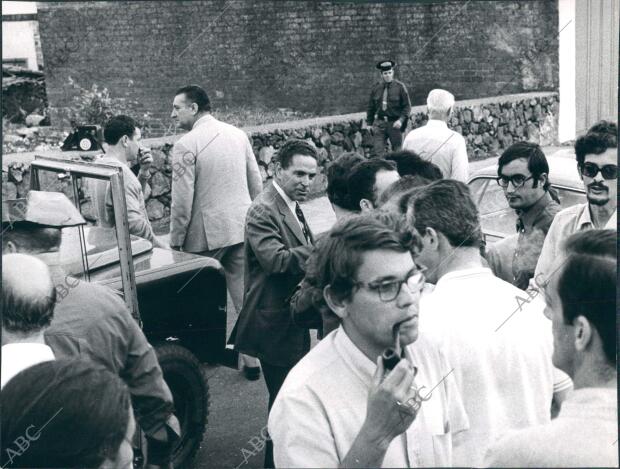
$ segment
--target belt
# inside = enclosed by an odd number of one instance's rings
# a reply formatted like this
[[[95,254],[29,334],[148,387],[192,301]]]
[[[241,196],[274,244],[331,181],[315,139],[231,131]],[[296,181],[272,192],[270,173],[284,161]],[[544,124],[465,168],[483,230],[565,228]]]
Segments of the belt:
[[[399,117],[395,118],[390,118],[387,116],[377,116],[377,119],[382,121],[389,122],[393,122],[399,119]]]

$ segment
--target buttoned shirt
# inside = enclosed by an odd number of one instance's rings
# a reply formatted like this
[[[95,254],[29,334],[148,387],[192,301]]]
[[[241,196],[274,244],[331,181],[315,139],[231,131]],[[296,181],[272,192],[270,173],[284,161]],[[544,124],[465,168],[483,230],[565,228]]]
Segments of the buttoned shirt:
[[[592,220],[588,203],[583,204],[578,204],[567,208],[557,213],[550,227],[544,242],[535,272],[535,278],[541,277],[547,279],[552,272],[554,262],[560,255],[561,244],[572,234],[578,231],[595,228]],[[616,209],[604,227],[604,228],[617,230],[617,211]]]
[[[425,160],[431,162],[439,167],[444,178],[467,182],[469,175],[469,168],[466,144],[462,135],[448,128],[447,124],[441,120],[429,119],[426,125],[410,131],[403,143],[403,150],[413,151]]]
[[[297,202],[291,199],[277,183],[275,180],[271,180],[274,187],[278,193],[283,199],[293,215],[302,230],[304,229],[303,225],[297,216],[296,212],[296,208]]]
[[[552,199],[547,191],[532,207],[525,211],[517,210],[517,232],[515,236],[511,236],[489,246],[487,252],[487,261],[496,276],[524,290],[528,287],[529,281],[534,275],[536,266],[544,241],[554,217],[560,210],[560,205]]]
[[[368,124],[372,125],[376,116],[380,119],[386,118],[391,121],[400,119],[404,127],[411,111],[411,107],[410,100],[406,86],[401,82],[395,79],[388,83],[382,81],[375,84],[371,90],[366,119]],[[383,93],[387,86],[387,109],[382,110]]]
[[[533,427],[509,434],[494,444],[487,454],[484,466],[495,467],[618,467],[618,433],[617,388],[582,388],[574,391],[563,403],[558,417],[547,424]]]
[[[420,298],[420,335],[436,341],[454,368],[454,375],[470,421],[470,431],[454,436],[454,466],[479,467],[489,444],[506,431],[549,422],[553,388],[552,344],[551,323],[543,314],[543,302],[530,300],[525,292],[494,276],[489,268],[476,267],[449,272],[439,279],[433,292]]]
[[[49,346],[39,343],[12,343],[1,346],[2,361],[1,366],[1,387],[4,388],[5,384],[17,374],[25,369],[42,362],[54,360],[55,358],[53,351]]]
[[[347,455],[364,422],[368,396],[376,366],[350,339],[341,327],[328,335],[305,356],[289,373],[280,391],[269,416],[269,433],[273,441],[276,467],[337,467]],[[440,350],[420,337],[416,342],[406,348],[406,356],[419,370],[414,382],[425,397],[432,390],[428,401],[423,402],[417,417],[405,433],[391,441],[381,467],[425,467],[450,466],[452,462],[452,435],[468,428],[468,420],[450,372],[451,368]]]

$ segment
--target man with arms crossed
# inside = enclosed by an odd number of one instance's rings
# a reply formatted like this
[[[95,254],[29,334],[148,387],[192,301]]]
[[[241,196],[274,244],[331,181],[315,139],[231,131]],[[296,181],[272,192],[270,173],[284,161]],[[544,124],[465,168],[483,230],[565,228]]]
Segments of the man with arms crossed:
[[[617,267],[616,234],[614,230],[605,229],[600,231],[581,231],[568,238],[562,254],[554,263],[551,276],[545,279],[539,278],[537,282],[544,284],[545,314],[552,322],[554,344],[553,363],[573,379],[575,391],[564,401],[558,417],[548,424],[525,429],[506,436],[489,451],[485,465],[492,467],[618,467],[617,363],[616,358],[617,331],[616,324],[616,285]]]
[[[468,424],[450,367],[440,350],[418,336],[418,301],[425,277],[416,266],[411,255],[412,235],[396,232],[370,214],[341,220],[321,242],[318,254],[319,283],[330,308],[340,319],[342,325],[321,341],[290,372],[272,409],[269,420],[269,431],[273,439],[276,467],[431,467],[452,465],[452,435],[466,429]],[[405,354],[392,370],[386,369],[380,357],[385,348],[394,346],[396,341]]]

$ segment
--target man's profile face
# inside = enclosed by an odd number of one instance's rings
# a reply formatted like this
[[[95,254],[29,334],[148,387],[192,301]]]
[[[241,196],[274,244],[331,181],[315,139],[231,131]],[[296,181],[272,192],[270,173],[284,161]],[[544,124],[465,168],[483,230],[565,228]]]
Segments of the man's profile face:
[[[544,300],[546,305],[544,310],[545,316],[552,321],[553,347],[552,361],[554,366],[560,369],[572,377],[574,373],[576,352],[574,341],[574,327],[565,323],[563,316],[563,310],[561,300],[557,288],[562,269],[561,264],[565,262],[565,257],[561,256],[561,258],[557,259],[551,272],[553,272],[549,279],[542,280],[546,285],[544,289]],[[541,282],[537,278],[537,284]]]
[[[317,160],[311,156],[306,155],[296,154],[291,159],[288,167],[283,168],[280,163],[277,164],[275,177],[278,184],[291,200],[299,202],[305,201],[309,194],[310,185],[317,172]]]
[[[127,161],[130,163],[137,161],[140,146],[140,142],[142,137],[140,129],[136,127],[132,136],[127,141],[127,146],[126,151]]]
[[[610,180],[605,180],[599,170],[595,177],[589,177],[581,174],[589,203],[593,205],[603,206],[611,202],[615,203],[617,195],[617,178]],[[617,165],[617,148],[611,148],[600,154],[587,154],[584,159],[584,164],[593,164],[601,168],[606,165]]]
[[[544,190],[540,181],[538,183],[536,188],[533,187],[535,180],[531,178],[532,174],[528,169],[528,160],[525,158],[517,158],[502,167],[500,171],[501,176],[509,177],[520,176],[526,180],[521,187],[515,188],[514,184],[510,181],[507,187],[503,188],[504,193],[511,208],[516,209],[526,210],[535,204],[544,194]]]
[[[394,75],[394,70],[392,69],[389,70],[381,72],[381,75],[384,82],[389,83],[393,81]]]
[[[418,307],[420,292],[412,293],[406,284],[400,286],[400,290],[394,300],[386,302],[382,300],[378,291],[366,286],[354,287],[350,299],[345,301],[347,314],[342,321],[346,331],[353,338],[361,339],[365,343],[376,349],[381,349],[394,345],[392,331],[395,324],[402,322],[400,329],[400,341],[403,346],[413,343],[418,338]],[[366,284],[376,284],[393,281],[404,280],[417,270],[410,253],[379,249],[362,253],[362,262],[357,272],[355,280]]]
[[[171,118],[178,123],[179,127],[185,130],[191,130],[195,121],[196,107],[197,107],[195,103],[189,103],[184,92],[174,97],[173,105],[173,109],[171,114]]]

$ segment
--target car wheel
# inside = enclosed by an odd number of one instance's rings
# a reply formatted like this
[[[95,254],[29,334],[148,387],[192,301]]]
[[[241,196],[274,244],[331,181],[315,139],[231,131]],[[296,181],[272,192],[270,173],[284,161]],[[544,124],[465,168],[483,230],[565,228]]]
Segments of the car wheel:
[[[172,463],[174,468],[192,467],[191,463],[201,444],[206,428],[208,418],[209,390],[207,379],[197,358],[187,349],[178,345],[171,345],[167,344],[156,347],[157,354],[164,378],[170,389],[173,396],[175,408],[175,414],[179,421],[181,429],[181,437],[172,454]]]

